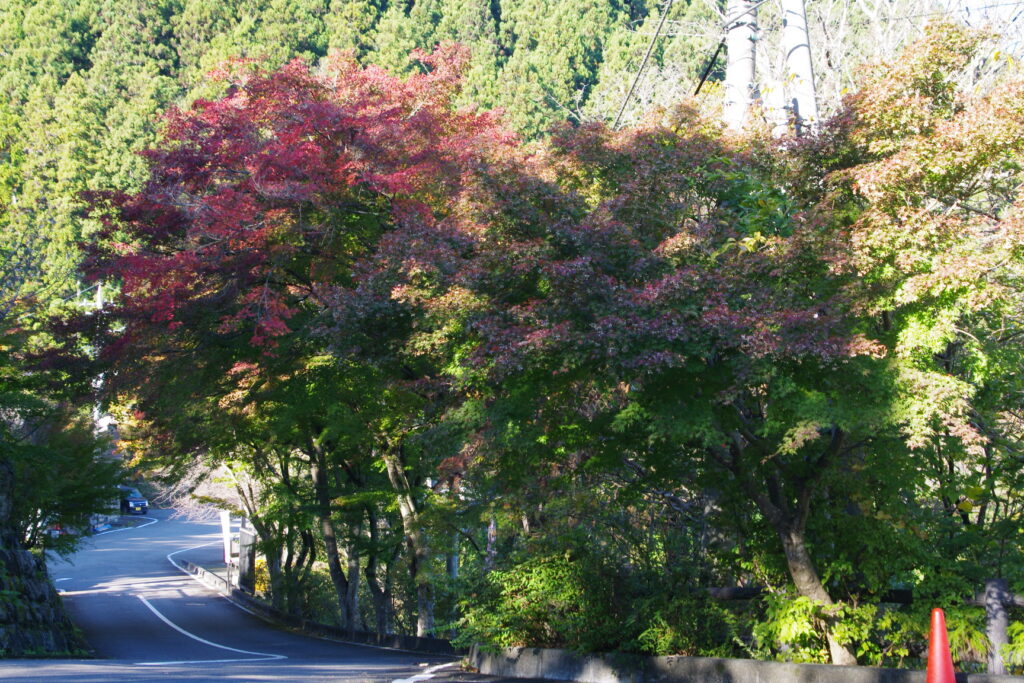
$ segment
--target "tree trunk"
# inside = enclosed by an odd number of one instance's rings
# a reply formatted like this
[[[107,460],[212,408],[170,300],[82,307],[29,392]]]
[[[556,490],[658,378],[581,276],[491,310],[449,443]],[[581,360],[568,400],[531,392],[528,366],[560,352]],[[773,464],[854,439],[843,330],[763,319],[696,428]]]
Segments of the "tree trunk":
[[[803,479],[792,497],[796,502],[795,506],[785,492],[778,473],[763,474],[756,477],[744,460],[743,437],[735,433],[727,452],[715,456],[732,471],[741,486],[754,502],[780,538],[790,575],[798,594],[824,605],[826,609],[826,625],[825,634],[829,647],[831,662],[838,665],[856,665],[856,656],[850,648],[840,643],[833,635],[834,618],[830,613],[835,604],[822,582],[807,548],[805,532],[817,477]],[[845,440],[843,431],[834,428],[830,442],[815,464],[819,475],[840,452]]]
[[[834,602],[822,583],[812,559],[807,549],[803,531],[787,528],[777,529],[782,543],[790,575],[798,592],[801,596],[809,598],[828,607],[834,606]],[[832,633],[832,620],[827,618],[826,636],[829,647],[832,664],[853,666],[857,664],[856,657],[852,650],[835,639]]]
[[[347,599],[349,582],[342,567],[341,556],[339,551],[336,531],[332,516],[327,479],[322,463],[315,456],[311,461],[311,470],[321,530],[325,547],[330,577],[335,590],[337,600],[342,617],[342,627],[348,630],[354,622],[353,617],[349,611]]]
[[[348,583],[346,595],[346,611],[349,616],[347,627],[349,638],[354,637],[360,613],[359,606],[359,589],[360,559],[354,543],[349,543],[346,550],[348,569]],[[359,533],[357,529],[354,533]]]
[[[282,570],[282,547],[280,527],[263,519],[257,512],[249,497],[245,495],[236,479],[236,488],[242,501],[246,516],[256,533],[258,539],[257,550],[262,553],[265,559],[270,592],[271,606],[275,609],[284,611],[288,609],[286,597],[284,574]]]
[[[460,562],[460,539],[457,534],[453,539],[452,552],[446,557],[446,567],[449,578],[455,580],[459,578]]]
[[[430,555],[427,539],[421,527],[418,509],[404,468],[397,453],[388,450],[383,457],[389,477],[396,494],[406,542],[410,551],[409,570],[417,590],[417,636],[423,637],[431,635],[434,627],[434,605],[429,563]]]
[[[495,566],[497,551],[497,526],[495,517],[492,512],[489,519],[487,531],[486,551],[484,565],[485,572],[489,572],[493,570]]]
[[[389,616],[388,597],[385,591],[381,586],[377,573],[377,557],[371,554],[364,571],[367,584],[373,604],[376,628],[376,634],[381,635],[390,633],[389,622]]]
[[[302,528],[299,532],[301,548],[289,574],[286,574],[286,586],[289,592],[288,602],[291,612],[298,613],[304,606],[304,594],[302,589],[308,582],[313,570],[316,559],[316,539],[312,530]]]
[[[379,525],[379,521],[376,510],[369,508],[367,512],[369,528],[370,545],[373,550],[368,556],[364,574],[373,604],[377,634],[382,635],[390,633],[390,622],[389,597],[386,591],[381,585],[378,575]]]
[[[280,554],[273,552],[264,552],[264,556],[267,570],[271,597],[271,604],[273,608],[282,611],[291,611],[293,607],[286,598],[286,593],[284,576],[282,570],[282,564]]]

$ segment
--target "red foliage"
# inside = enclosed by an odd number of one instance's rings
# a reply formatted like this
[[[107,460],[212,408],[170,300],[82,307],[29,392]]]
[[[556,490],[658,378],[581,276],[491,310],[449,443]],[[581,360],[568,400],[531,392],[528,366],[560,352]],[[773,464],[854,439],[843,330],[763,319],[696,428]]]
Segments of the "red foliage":
[[[144,153],[151,162],[151,176],[142,191],[130,196],[109,195],[101,199],[115,208],[105,244],[89,261],[92,278],[116,278],[122,285],[117,314],[126,321],[128,338],[141,326],[163,325],[172,330],[193,317],[225,334],[248,328],[253,345],[269,347],[289,331],[303,306],[315,311],[362,306],[367,295],[387,298],[390,293],[373,284],[386,266],[374,255],[379,248],[399,251],[406,269],[417,267],[410,260],[436,261],[453,231],[449,218],[477,168],[512,149],[515,141],[493,114],[453,110],[450,99],[457,93],[464,49],[443,45],[434,54],[418,56],[430,71],[401,80],[375,68],[360,68],[350,56],[334,56],[321,77],[299,60],[269,74],[244,61],[227,66],[220,75],[233,79],[227,98],[197,102],[188,110],[174,110],[167,115],[161,145]]]
[[[780,190],[784,179],[776,165],[780,156],[757,148],[732,148],[719,131],[684,109],[676,117],[617,133],[598,125],[560,131],[543,161],[546,173],[572,192],[548,202],[549,219],[541,237],[513,217],[495,221],[477,249],[486,267],[479,267],[471,286],[488,293],[497,304],[475,326],[486,342],[478,348],[478,362],[493,362],[502,377],[510,377],[530,368],[549,373],[604,371],[626,382],[660,371],[729,356],[746,363],[760,360],[835,362],[854,356],[883,354],[884,347],[854,332],[839,290],[844,279],[830,276],[825,241]]]

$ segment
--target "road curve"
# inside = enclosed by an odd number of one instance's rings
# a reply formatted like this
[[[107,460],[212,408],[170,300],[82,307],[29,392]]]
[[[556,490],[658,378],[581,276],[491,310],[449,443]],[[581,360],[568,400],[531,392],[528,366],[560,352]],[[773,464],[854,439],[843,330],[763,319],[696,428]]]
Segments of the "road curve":
[[[98,657],[92,660],[10,660],[0,662],[0,679],[7,681],[71,681],[105,683],[118,680],[145,681],[363,681],[386,682],[414,677],[424,681],[436,667],[451,662],[451,658],[334,642],[280,630],[251,615],[175,568],[167,555],[190,548],[176,559],[202,559],[203,552],[216,559],[219,525],[172,519],[169,510],[152,510],[145,526],[102,533],[86,541],[82,550],[66,560],[53,560],[49,568],[73,621],[80,627]]]

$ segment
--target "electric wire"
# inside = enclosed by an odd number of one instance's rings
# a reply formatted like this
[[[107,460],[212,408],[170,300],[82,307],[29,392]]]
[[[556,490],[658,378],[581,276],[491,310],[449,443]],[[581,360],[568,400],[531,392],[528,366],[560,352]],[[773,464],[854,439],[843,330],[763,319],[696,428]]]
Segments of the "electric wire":
[[[612,127],[613,130],[617,129],[627,105],[633,94],[645,70],[658,38],[663,28],[670,10],[673,6],[674,0],[666,0],[660,21],[653,36],[650,41],[645,55],[639,67],[631,85],[621,105]]]

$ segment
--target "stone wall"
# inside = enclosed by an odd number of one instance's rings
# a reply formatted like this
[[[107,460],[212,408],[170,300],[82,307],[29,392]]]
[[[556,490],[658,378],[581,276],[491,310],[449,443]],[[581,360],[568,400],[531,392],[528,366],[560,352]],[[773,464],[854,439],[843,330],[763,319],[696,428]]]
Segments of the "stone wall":
[[[19,547],[17,534],[11,529],[10,516],[13,478],[9,464],[0,458],[0,657],[47,657],[85,654],[86,647],[64,611],[61,601],[47,575],[44,563],[29,552]]]
[[[19,549],[0,548],[0,657],[54,656],[84,654],[85,647],[65,613],[59,597],[53,587],[40,561],[29,552]]]

